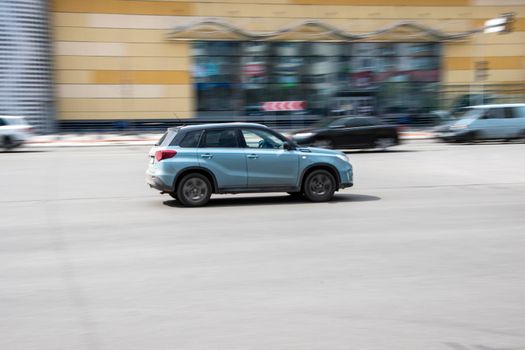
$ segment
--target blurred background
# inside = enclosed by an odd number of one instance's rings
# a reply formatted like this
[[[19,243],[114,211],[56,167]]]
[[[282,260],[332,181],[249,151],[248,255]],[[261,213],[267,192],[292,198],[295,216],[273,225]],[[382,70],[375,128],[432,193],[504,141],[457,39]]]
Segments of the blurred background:
[[[330,115],[376,115],[395,122],[422,124],[434,123],[446,113],[454,113],[465,106],[490,102],[520,102],[525,97],[525,58],[523,5],[520,1],[478,0],[438,0],[422,3],[407,0],[377,1],[365,5],[358,1],[273,0],[245,1],[162,1],[96,0],[1,1],[0,115],[25,116],[38,133],[121,130],[159,130],[182,119],[186,121],[241,120],[285,124],[308,122]],[[482,33],[486,21],[510,12],[517,15],[497,33]],[[299,105],[267,109],[265,102],[300,101]],[[351,39],[338,36],[337,31],[355,34]],[[308,21],[316,21],[326,26],[304,25]],[[262,40],[242,34],[267,35]],[[224,26],[204,21],[210,18]],[[404,26],[408,22],[415,22],[418,26]],[[293,29],[282,33],[275,33],[287,28]]]

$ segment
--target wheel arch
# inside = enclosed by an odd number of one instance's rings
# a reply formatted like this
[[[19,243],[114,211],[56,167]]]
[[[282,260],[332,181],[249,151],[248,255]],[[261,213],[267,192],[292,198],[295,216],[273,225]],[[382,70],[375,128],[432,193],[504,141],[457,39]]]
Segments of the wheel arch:
[[[187,175],[191,173],[197,173],[203,175],[208,178],[212,187],[212,193],[217,193],[218,187],[217,181],[215,175],[209,170],[205,168],[201,167],[189,167],[185,168],[178,172],[173,185],[173,190],[176,191],[181,180]]]
[[[301,192],[303,189],[305,180],[309,174],[316,170],[325,170],[329,172],[334,178],[336,182],[336,190],[340,188],[339,187],[341,182],[339,171],[332,165],[328,163],[316,163],[310,165],[304,169],[302,173],[300,179],[300,183],[299,181]]]

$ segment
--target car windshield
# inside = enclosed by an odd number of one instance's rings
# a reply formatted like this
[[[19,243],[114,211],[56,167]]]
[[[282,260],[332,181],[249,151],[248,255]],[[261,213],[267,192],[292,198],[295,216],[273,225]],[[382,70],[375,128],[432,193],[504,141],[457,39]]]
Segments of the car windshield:
[[[319,120],[312,125],[312,128],[322,128],[330,126],[333,122],[334,123],[341,119],[339,118],[323,118]]]
[[[460,116],[460,119],[465,119],[478,118],[483,114],[484,110],[483,108],[472,108]]]
[[[10,117],[12,118],[5,118],[6,122],[11,125],[26,125],[26,123],[24,119],[20,118],[14,118]]]

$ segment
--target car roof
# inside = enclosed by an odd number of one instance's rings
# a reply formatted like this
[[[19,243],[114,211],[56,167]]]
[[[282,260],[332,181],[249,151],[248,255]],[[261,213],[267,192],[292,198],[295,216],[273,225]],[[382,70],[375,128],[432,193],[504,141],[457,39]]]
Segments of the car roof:
[[[187,131],[196,130],[209,129],[226,128],[239,127],[264,128],[268,128],[267,126],[260,124],[256,123],[238,122],[229,122],[225,123],[209,123],[183,126],[174,128],[170,128],[170,130],[176,130]]]
[[[507,104],[490,104],[480,105],[470,106],[466,108],[486,108],[505,107],[525,107],[525,103],[511,103]]]

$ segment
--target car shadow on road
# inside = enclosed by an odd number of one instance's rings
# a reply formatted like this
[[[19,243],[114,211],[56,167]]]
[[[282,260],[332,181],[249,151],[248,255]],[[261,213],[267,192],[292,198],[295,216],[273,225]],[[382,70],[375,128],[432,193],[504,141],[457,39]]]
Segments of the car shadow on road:
[[[14,150],[0,151],[0,154],[12,154],[29,153],[36,153],[49,152],[46,150],[16,150],[16,149]]]
[[[230,196],[224,197],[212,197],[206,207],[237,206],[244,206],[285,205],[315,204],[301,198],[295,198],[288,195],[266,196],[243,197]],[[333,199],[329,202],[323,204],[336,204],[346,202],[359,202],[376,201],[381,199],[380,197],[360,194],[336,194]],[[177,200],[168,200],[163,202],[164,205],[176,208],[184,208]]]
[[[382,153],[386,154],[391,153],[400,153],[415,152],[419,152],[416,150],[379,150],[375,149],[369,150],[363,149],[365,150],[344,150],[342,151],[346,154],[363,154],[378,153]]]

